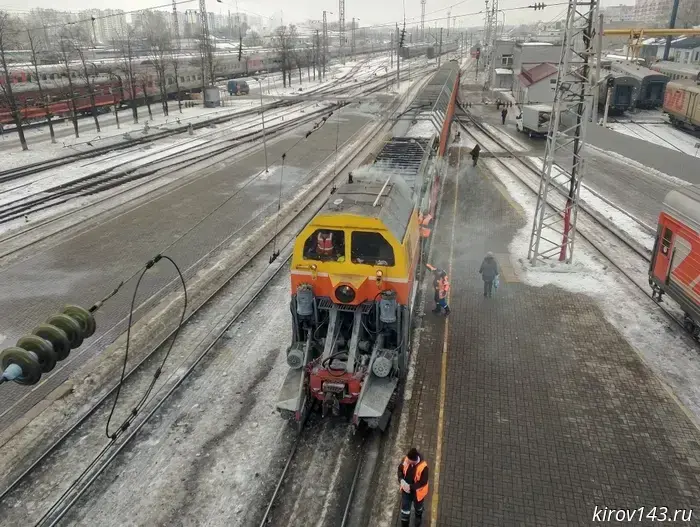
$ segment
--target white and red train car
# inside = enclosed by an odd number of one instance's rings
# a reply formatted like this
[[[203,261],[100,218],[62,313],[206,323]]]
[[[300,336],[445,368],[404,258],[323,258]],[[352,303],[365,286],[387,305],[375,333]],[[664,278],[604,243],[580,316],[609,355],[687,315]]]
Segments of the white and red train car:
[[[679,304],[685,313],[684,325],[696,339],[700,338],[700,186],[694,185],[671,190],[664,200],[658,223],[657,234],[650,265],[649,281],[656,299],[661,300],[662,294],[667,294]]]

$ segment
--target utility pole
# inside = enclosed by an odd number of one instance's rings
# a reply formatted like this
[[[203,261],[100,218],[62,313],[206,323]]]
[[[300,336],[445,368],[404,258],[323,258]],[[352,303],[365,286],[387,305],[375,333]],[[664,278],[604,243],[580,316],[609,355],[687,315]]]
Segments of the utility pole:
[[[593,107],[591,112],[592,118],[592,122],[597,123],[599,104],[599,97],[601,77],[602,42],[604,19],[604,15],[599,13],[598,27],[596,37],[596,69],[595,78],[596,84],[592,86],[593,92]]]
[[[440,67],[441,63],[442,48],[442,44],[443,28],[440,28],[440,34],[438,58],[438,68]]]
[[[321,70],[319,56],[320,58],[320,41],[319,30],[316,30],[315,41],[315,53],[314,57],[315,63],[315,67],[316,69],[314,75],[316,75],[316,70],[318,70],[319,80],[321,79]]]
[[[451,12],[449,10],[447,13],[447,32],[446,37],[449,37],[450,31],[450,16]]]
[[[400,72],[401,50],[401,42],[399,36],[399,28],[397,23],[396,27],[396,31],[397,53],[397,91],[400,87]]]
[[[352,20],[351,33],[351,53],[354,59],[355,51],[355,19],[353,16]]]
[[[323,13],[323,50],[322,54],[323,76],[324,81],[326,78],[326,64],[328,53],[328,43],[327,20],[327,11],[324,10]]]
[[[345,0],[339,0],[339,50],[343,66],[345,63],[345,45],[346,41],[345,34]]]
[[[421,41],[424,41],[425,37],[425,12],[426,0],[421,0],[421,23],[420,27],[421,31]]]
[[[593,98],[593,88],[589,80],[590,62],[594,54],[593,41],[593,31],[598,1],[594,0],[585,1],[569,0],[564,39],[557,78],[553,109],[541,175],[538,196],[528,254],[528,258],[533,266],[556,255],[561,262],[571,263],[575,239],[579,192],[585,170],[586,127]],[[563,206],[556,201],[550,205],[547,200],[550,193],[556,194],[561,189],[568,189],[568,196]],[[561,167],[561,171],[554,167],[556,159],[562,154],[573,159],[570,168]]]
[[[679,5],[679,0],[674,0],[671,12],[669,28],[674,30],[676,21],[677,13]],[[666,37],[666,41],[664,49],[663,60],[668,60],[669,56],[672,39],[673,38],[670,34]]]

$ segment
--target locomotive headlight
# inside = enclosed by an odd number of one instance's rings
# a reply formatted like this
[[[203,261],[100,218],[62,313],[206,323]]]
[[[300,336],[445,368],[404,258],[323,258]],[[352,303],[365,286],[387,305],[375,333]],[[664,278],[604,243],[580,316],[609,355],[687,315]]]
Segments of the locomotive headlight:
[[[380,285],[382,281],[383,277],[383,273],[381,270],[377,270],[376,273],[376,277],[377,285]]]
[[[335,295],[338,300],[343,303],[348,303],[352,302],[355,298],[355,292],[352,287],[346,285],[342,285],[337,287],[335,291]]]

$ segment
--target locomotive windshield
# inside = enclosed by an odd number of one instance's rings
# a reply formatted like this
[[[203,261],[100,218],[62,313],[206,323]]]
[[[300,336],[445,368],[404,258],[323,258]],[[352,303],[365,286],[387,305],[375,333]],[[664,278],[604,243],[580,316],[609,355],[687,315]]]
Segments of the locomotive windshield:
[[[391,266],[395,265],[395,260],[392,246],[387,241],[380,233],[354,231],[351,236],[351,259],[353,263],[374,265]]]

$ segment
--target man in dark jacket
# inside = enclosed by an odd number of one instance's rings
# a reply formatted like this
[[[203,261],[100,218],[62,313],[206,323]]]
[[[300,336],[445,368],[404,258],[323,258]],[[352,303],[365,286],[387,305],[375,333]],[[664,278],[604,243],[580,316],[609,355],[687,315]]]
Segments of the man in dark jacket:
[[[505,125],[505,121],[507,116],[508,111],[506,107],[507,106],[504,106],[501,112],[502,122],[503,125]]]
[[[397,474],[401,492],[401,511],[400,515],[402,527],[408,527],[410,523],[411,506],[413,506],[415,513],[415,527],[420,527],[424,508],[424,502],[429,490],[428,482],[429,476],[429,470],[427,464],[420,454],[415,448],[411,448],[405,457],[399,465]]]
[[[482,276],[484,283],[484,297],[492,297],[492,289],[494,280],[499,274],[499,266],[492,252],[488,252],[485,257],[481,265],[479,272]]]
[[[480,147],[477,143],[470,153],[471,156],[473,160],[473,166],[476,167],[479,156],[480,151]]]

